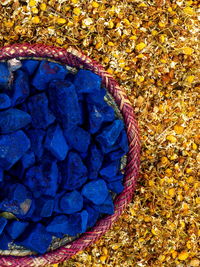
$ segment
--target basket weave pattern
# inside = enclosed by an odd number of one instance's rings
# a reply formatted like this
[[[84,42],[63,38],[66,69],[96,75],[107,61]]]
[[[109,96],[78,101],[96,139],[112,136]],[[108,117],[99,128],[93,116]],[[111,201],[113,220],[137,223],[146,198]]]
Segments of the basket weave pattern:
[[[127,134],[129,142],[129,152],[127,156],[127,162],[124,180],[124,189],[122,193],[117,196],[114,203],[115,205],[115,213],[104,218],[98,221],[96,225],[89,231],[81,235],[81,237],[74,241],[51,252],[49,252],[41,256],[20,256],[20,251],[17,255],[19,256],[0,256],[0,267],[8,266],[17,267],[45,266],[51,264],[62,262],[68,259],[79,251],[83,250],[88,246],[92,244],[103,235],[106,231],[110,229],[112,224],[115,222],[132,198],[138,175],[140,160],[140,145],[138,128],[132,107],[124,91],[119,86],[109,73],[108,74],[99,63],[93,60],[71,47],[66,50],[61,48],[39,44],[15,44],[1,48],[0,49],[0,60],[7,60],[13,58],[29,57],[40,58],[48,58],[73,67],[89,69],[90,70],[102,77],[102,83],[114,98],[123,116],[126,127]]]

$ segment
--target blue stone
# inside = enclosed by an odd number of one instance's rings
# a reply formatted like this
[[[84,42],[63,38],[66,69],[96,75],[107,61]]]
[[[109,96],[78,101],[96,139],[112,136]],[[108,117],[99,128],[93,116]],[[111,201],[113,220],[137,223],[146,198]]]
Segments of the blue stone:
[[[103,203],[108,195],[108,190],[105,181],[101,179],[99,179],[90,182],[84,185],[82,191],[82,195],[91,201],[95,204],[99,205]]]
[[[99,143],[101,146],[106,147],[106,146],[109,147],[113,145],[114,145],[118,138],[121,132],[124,127],[123,121],[121,120],[115,120],[112,124],[104,128],[100,134],[96,137],[96,139]]]
[[[33,151],[27,151],[22,157],[20,161],[21,161],[21,167],[23,172],[30,167],[34,165],[35,161],[35,155]]]
[[[9,249],[8,246],[9,244],[12,240],[10,236],[6,233],[2,233],[0,236],[0,249],[3,250],[8,250]]]
[[[42,218],[44,218],[52,216],[52,215],[54,208],[54,199],[53,199],[49,197],[44,197],[42,198],[38,198],[36,201],[36,206],[40,208],[37,208],[36,211],[36,216],[38,216]]]
[[[8,234],[9,234],[12,239],[16,239],[17,238],[22,234],[29,224],[28,222],[17,221],[13,221],[8,224],[7,223],[6,230]]]
[[[62,234],[66,234],[72,236],[76,236],[77,234],[85,232],[87,227],[88,215],[87,211],[84,210],[84,211],[77,213],[72,214],[67,216],[63,215],[55,216],[57,217],[53,218],[46,228],[47,231],[53,234],[58,234],[56,233]]]
[[[52,240],[52,236],[47,232],[45,227],[42,224],[38,223],[31,228],[28,228],[22,236],[19,241],[16,242],[17,245],[19,245],[23,246],[40,254],[42,254],[46,252]]]
[[[48,99],[44,92],[33,96],[29,98],[28,105],[28,109],[32,118],[32,124],[34,128],[46,129],[47,127],[55,121],[55,118],[51,111],[49,110],[48,105]]]
[[[27,74],[21,70],[19,70],[15,72],[15,77],[12,88],[13,92],[12,99],[12,106],[14,106],[23,103],[29,95],[30,91],[29,82]]]
[[[75,152],[69,152],[66,160],[62,162],[61,161],[60,168],[63,179],[63,183],[64,181],[63,187],[64,189],[73,190],[79,188],[86,182],[87,178],[87,169],[85,165],[83,164],[82,160],[79,155]]]
[[[105,200],[101,205],[95,205],[94,208],[99,212],[105,214],[110,214],[108,215],[114,214],[114,206],[112,198],[110,194],[109,194]]]
[[[123,150],[125,154],[129,151],[129,147],[128,142],[127,134],[125,130],[122,130],[121,134],[120,134],[118,142],[119,142],[119,147],[120,145],[121,150]]]
[[[66,193],[60,198],[59,205],[61,212],[65,214],[71,214],[80,211],[83,207],[83,198],[79,192],[75,190],[69,193]]]
[[[27,60],[22,60],[21,63],[22,61],[22,65],[21,69],[22,69],[27,73],[28,73],[29,76],[33,75],[35,71],[39,65],[40,61],[36,60],[29,59]]]
[[[31,167],[26,173],[24,182],[30,189],[33,193],[34,197],[39,198],[41,195],[54,196],[56,195],[58,184],[57,185],[58,175],[58,170],[57,165],[55,161],[45,161],[40,165]]]
[[[107,153],[107,158],[111,161],[113,161],[121,159],[122,155],[123,157],[125,153],[123,150],[119,149],[114,151],[113,151],[108,154]]]
[[[99,150],[95,144],[92,144],[90,148],[88,159],[88,175],[90,179],[96,179],[98,176],[99,171],[102,165],[103,159],[103,155],[101,151]]]
[[[0,111],[0,133],[2,133],[4,134],[13,132],[25,127],[31,122],[31,116],[27,113],[21,110],[12,108],[4,111]]]
[[[11,106],[11,102],[10,98],[7,94],[1,93],[0,96],[0,110],[8,108]]]
[[[40,165],[36,166],[34,166],[28,169],[25,175],[24,182],[24,183],[32,192],[35,198],[37,198],[41,196],[43,192],[43,188],[45,187],[45,184],[42,170],[42,166]]]
[[[97,210],[93,208],[88,205],[86,206],[86,210],[88,213],[88,217],[87,228],[89,227],[93,227],[96,223],[98,219],[100,214]]]
[[[13,184],[10,186],[9,187],[9,193],[8,195],[9,199],[16,201],[20,203],[24,202],[25,200],[30,198],[31,200],[32,196],[32,195],[23,184],[17,183],[18,184]]]
[[[10,80],[10,76],[11,74],[6,63],[0,62],[0,87],[3,89],[8,89]]]
[[[86,131],[80,127],[76,127],[68,131],[67,128],[64,132],[65,137],[69,146],[77,151],[82,152],[82,153],[87,152],[88,148],[89,145],[91,141],[90,138],[90,134]]]
[[[0,182],[3,182],[4,178],[4,172],[2,168],[0,168]]]
[[[89,132],[93,134],[97,133],[100,129],[104,120],[103,114],[102,113],[99,107],[99,106],[92,104],[88,104],[88,108],[89,122]]]
[[[88,94],[86,94],[86,99],[87,103],[96,104],[102,104],[106,103],[104,101],[104,97],[106,94],[106,90],[103,88],[101,88],[100,91],[96,91]]]
[[[110,176],[106,177],[107,176],[103,176],[103,179],[108,183],[115,181],[121,180],[122,182],[124,175],[120,173],[116,174],[118,175],[112,176],[114,175]]]
[[[78,97],[75,88],[73,84],[69,82],[57,81],[52,81],[48,90],[50,107],[57,119],[61,124],[63,128],[68,129],[68,130],[80,124],[81,120],[81,111],[79,106]]]
[[[7,223],[7,219],[3,217],[0,217],[0,235],[2,233]]]
[[[52,160],[51,158],[47,159],[44,158],[42,163],[42,167],[43,173],[45,179],[44,180],[44,195],[50,196],[54,197],[56,194],[58,187],[58,175],[59,175],[58,171],[57,162]]]
[[[101,85],[101,77],[94,73],[88,70],[79,70],[75,76],[74,83],[75,86],[78,93],[90,93],[98,91],[100,91]]]
[[[57,159],[58,160],[63,160],[66,158],[69,148],[67,144],[61,128],[59,125],[58,125],[51,127],[48,129],[44,145],[46,149],[50,151]]]
[[[124,188],[124,187],[121,180],[119,180],[117,181],[109,182],[107,185],[108,189],[118,194],[122,192]]]
[[[105,175],[105,177],[109,177],[116,176],[119,170],[120,165],[120,161],[112,161],[114,162],[104,164],[102,169],[100,171],[100,175],[104,177]]]
[[[44,139],[45,135],[46,134],[44,130],[40,129],[30,129],[26,131],[27,134],[30,139],[31,144],[31,148],[35,154],[39,159],[42,157],[44,149],[43,144]]]
[[[1,135],[0,138],[0,167],[7,170],[13,166],[28,150],[30,147],[30,141],[23,131],[15,131],[17,132],[5,135]]]
[[[49,82],[51,82],[53,80],[64,80],[66,75],[67,75],[68,71],[65,66],[53,62],[47,61],[41,61],[41,62],[32,80],[32,85],[35,87],[39,90],[43,90],[47,89]]]

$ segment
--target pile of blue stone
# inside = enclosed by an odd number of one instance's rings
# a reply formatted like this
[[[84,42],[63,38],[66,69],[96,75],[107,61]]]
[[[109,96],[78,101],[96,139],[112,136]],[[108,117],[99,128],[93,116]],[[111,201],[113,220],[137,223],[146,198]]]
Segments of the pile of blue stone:
[[[7,250],[11,242],[41,254],[47,251],[52,241],[52,237],[62,238],[66,235],[73,236],[85,232],[88,228],[92,227],[101,216],[107,214],[113,214],[114,210],[112,192],[119,194],[123,189],[123,175],[120,171],[120,164],[122,156],[128,152],[128,143],[123,121],[115,116],[114,110],[104,99],[106,91],[101,85],[101,78],[90,71],[81,69],[75,74],[71,73],[65,66],[49,61],[29,60],[21,60],[21,66],[13,71],[6,62],[0,62],[0,250]]]

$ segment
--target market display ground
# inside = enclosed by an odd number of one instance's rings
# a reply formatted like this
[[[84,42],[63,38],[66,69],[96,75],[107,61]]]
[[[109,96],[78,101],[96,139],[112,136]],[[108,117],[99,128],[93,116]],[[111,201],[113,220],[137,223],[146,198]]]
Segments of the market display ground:
[[[130,0],[115,1],[101,0],[97,1],[75,0],[68,1],[56,0],[43,1],[35,0],[3,0],[0,6],[0,46],[18,42],[41,43],[55,45],[67,48],[70,44],[103,64],[107,71],[112,74],[126,91],[135,111],[139,123],[142,147],[141,160],[141,167],[138,186],[132,201],[125,212],[106,235],[93,245],[59,266],[97,267],[156,266],[200,266],[200,254],[198,240],[200,236],[200,191],[199,170],[200,154],[199,150],[200,140],[199,120],[200,112],[200,85],[199,81],[200,65],[199,31],[200,27],[200,7],[198,1],[174,1],[154,0],[150,1]]]

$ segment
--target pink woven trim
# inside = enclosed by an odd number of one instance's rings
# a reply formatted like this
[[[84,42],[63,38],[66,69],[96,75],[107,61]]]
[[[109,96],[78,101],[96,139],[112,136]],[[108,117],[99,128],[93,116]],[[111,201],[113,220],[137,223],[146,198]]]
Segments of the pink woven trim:
[[[0,267],[9,266],[15,267],[40,266],[44,266],[57,263],[62,262],[68,259],[79,251],[83,250],[98,239],[108,230],[121,214],[131,200],[134,192],[140,164],[140,145],[138,125],[134,115],[133,109],[123,90],[119,86],[109,73],[108,74],[99,63],[93,60],[71,47],[66,50],[61,48],[39,44],[15,44],[1,48],[0,49],[0,60],[5,60],[16,57],[38,57],[51,59],[76,67],[81,67],[89,69],[102,77],[103,85],[107,88],[114,98],[120,109],[124,118],[129,142],[129,147],[128,160],[125,175],[124,190],[115,200],[115,213],[102,219],[89,231],[85,233],[78,239],[65,246],[41,256],[27,256],[23,257],[11,256],[0,256]]]

